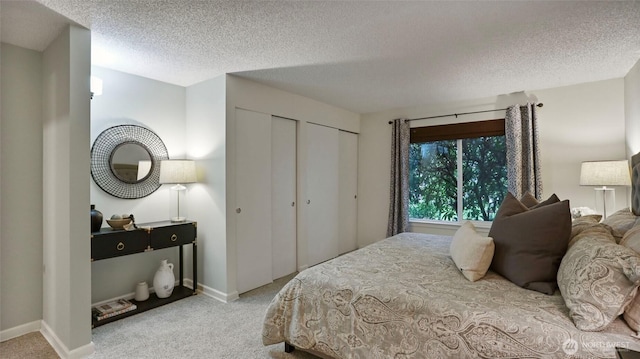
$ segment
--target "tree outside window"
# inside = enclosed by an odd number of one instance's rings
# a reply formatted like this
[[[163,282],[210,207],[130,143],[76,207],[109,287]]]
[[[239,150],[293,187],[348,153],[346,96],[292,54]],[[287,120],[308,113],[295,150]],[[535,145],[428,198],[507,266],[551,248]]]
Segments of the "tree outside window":
[[[412,130],[412,138],[410,147],[409,168],[410,172],[409,181],[410,193],[409,218],[448,221],[468,220],[492,221],[507,191],[506,148],[504,133],[504,121],[491,125],[503,130],[481,130],[485,122],[450,125],[445,125],[448,133],[442,134],[438,126],[424,127]],[[453,126],[458,126],[458,136]],[[475,129],[469,132],[469,126]],[[436,139],[443,136],[446,139]],[[422,135],[417,131],[423,131]]]

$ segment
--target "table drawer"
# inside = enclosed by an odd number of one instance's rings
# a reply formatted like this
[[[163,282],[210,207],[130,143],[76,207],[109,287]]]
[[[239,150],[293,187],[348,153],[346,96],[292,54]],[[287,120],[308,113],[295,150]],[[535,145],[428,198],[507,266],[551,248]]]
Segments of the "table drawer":
[[[164,227],[157,227],[152,229],[150,233],[150,246],[154,249],[158,249],[181,245],[190,244],[196,239],[196,228],[194,223],[186,223],[181,225],[176,225]]]
[[[143,252],[148,248],[148,236],[146,231],[142,230],[136,230],[134,231],[121,231],[93,236],[91,240],[91,256],[92,260],[98,260],[126,255]]]

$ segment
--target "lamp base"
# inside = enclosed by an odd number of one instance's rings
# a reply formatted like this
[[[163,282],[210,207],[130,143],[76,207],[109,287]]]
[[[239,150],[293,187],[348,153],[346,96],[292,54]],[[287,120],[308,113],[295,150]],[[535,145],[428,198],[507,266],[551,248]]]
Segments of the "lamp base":
[[[184,222],[187,220],[186,217],[173,217],[169,220],[173,223],[177,223]]]
[[[615,208],[615,189],[604,186],[601,187],[595,188],[594,189],[596,192],[596,208],[599,208],[598,201],[599,203],[598,197],[599,197],[597,192],[602,192],[602,207],[603,219],[607,218],[608,214],[607,212]],[[611,197],[610,201],[607,200],[607,197]]]

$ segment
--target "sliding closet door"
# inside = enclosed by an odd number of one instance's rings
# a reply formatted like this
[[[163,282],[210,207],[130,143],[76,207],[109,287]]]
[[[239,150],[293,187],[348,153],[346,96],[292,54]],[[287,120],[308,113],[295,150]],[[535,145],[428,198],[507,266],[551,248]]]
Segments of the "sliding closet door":
[[[272,278],[277,279],[297,271],[296,230],[296,192],[297,188],[296,157],[296,121],[272,116],[271,136],[272,140],[271,161],[272,165],[271,176],[272,208],[271,206],[272,222]]]
[[[357,249],[357,171],[358,149],[358,138],[356,134],[339,130],[339,235],[339,253],[342,254]]]
[[[235,163],[236,179],[236,214],[237,272],[237,291],[241,293],[272,282],[271,211],[272,200],[271,191],[271,115],[254,112],[240,109],[236,109]]]
[[[313,124],[307,124],[307,200],[306,204],[307,212],[307,227],[308,259],[309,265],[314,265],[339,255],[338,242],[338,167],[339,135],[337,129]]]

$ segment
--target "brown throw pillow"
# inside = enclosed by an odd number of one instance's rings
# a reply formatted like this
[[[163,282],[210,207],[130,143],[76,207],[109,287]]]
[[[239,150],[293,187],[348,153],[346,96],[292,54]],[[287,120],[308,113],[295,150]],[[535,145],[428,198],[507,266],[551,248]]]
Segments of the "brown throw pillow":
[[[528,208],[534,207],[535,206],[539,204],[539,201],[529,192],[526,193],[520,198],[520,202]]]
[[[530,209],[523,204],[510,193],[508,193],[497,213],[489,233],[494,240],[495,246],[495,254],[490,268],[519,286],[547,294],[552,295],[557,287],[556,275],[562,258],[566,251],[571,230],[571,220],[570,209],[568,200],[561,201],[554,195],[547,200]]]
[[[547,200],[540,202],[530,193],[528,192],[520,198],[520,202],[529,209],[531,209],[544,206],[553,203],[558,202],[560,201],[558,197],[554,194],[551,195]]]

